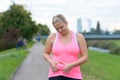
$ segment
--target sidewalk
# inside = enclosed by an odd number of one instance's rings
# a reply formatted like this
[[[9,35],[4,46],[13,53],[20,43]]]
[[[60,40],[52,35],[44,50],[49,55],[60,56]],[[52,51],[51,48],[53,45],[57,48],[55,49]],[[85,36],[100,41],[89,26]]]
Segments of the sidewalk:
[[[30,50],[30,52],[24,61],[21,66],[16,73],[13,79],[14,80],[49,80],[47,79],[48,69],[49,65],[47,63],[43,58],[42,56],[43,52],[43,50],[44,46],[40,43],[35,43],[34,45]]]

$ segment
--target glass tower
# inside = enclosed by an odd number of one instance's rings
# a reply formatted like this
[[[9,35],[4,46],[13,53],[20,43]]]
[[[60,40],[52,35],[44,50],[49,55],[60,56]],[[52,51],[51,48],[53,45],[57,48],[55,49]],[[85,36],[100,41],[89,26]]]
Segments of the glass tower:
[[[79,18],[77,20],[77,32],[82,32],[82,20],[83,19]]]

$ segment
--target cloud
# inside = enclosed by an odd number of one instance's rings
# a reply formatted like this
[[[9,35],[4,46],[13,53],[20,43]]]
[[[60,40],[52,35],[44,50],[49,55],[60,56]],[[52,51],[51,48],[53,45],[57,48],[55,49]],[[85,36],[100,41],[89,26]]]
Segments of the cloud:
[[[112,28],[112,25],[114,29],[114,25],[120,27],[119,23],[120,21],[120,15],[119,17],[120,11],[120,1],[118,0],[12,0],[13,1],[18,4],[20,4],[24,5],[26,9],[32,13],[32,18],[38,23],[42,23],[48,25],[51,29],[52,30],[53,26],[52,28],[51,20],[54,15],[60,13],[64,14],[68,21],[69,21],[69,25],[70,29],[77,31],[76,30],[76,26],[77,26],[76,22],[77,18],[87,19],[91,19],[93,25],[96,26],[96,22],[99,20],[101,24],[101,27],[105,29],[111,26]],[[1,11],[7,10],[11,4],[11,0],[5,0],[0,0],[0,4],[2,7],[0,10]]]
[[[12,4],[11,1],[7,0],[0,0],[0,4],[1,8],[0,7],[0,12],[3,12],[9,9],[9,6]]]

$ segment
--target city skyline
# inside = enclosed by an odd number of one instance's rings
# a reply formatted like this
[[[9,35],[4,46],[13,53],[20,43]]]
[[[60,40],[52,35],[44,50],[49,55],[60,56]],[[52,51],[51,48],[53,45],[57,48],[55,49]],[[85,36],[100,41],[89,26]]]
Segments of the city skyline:
[[[95,29],[97,21],[101,21],[100,22],[102,29],[106,30],[107,28],[110,31],[112,31],[116,29],[120,29],[120,15],[119,17],[120,11],[120,1],[118,0],[91,0],[93,1],[85,0],[58,0],[60,1],[56,0],[1,0],[0,3],[0,4],[2,7],[0,8],[0,12],[3,12],[9,9],[10,5],[12,5],[12,1],[13,2],[17,4],[22,4],[25,8],[26,10],[30,11],[32,15],[31,14],[32,19],[38,23],[40,23],[48,25],[48,26],[52,32],[55,32],[55,30],[51,23],[53,21],[51,21],[53,16],[60,13],[64,15],[68,21],[68,27],[72,30],[77,31],[77,26],[76,22],[77,18],[87,19],[91,19],[92,23],[92,25]]]

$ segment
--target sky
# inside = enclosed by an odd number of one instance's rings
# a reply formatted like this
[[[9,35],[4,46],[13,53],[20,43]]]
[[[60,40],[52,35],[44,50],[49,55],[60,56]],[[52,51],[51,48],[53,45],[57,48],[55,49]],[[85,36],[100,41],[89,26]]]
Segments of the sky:
[[[39,23],[47,25],[50,28],[51,32],[55,32],[55,30],[51,22],[52,22],[52,17],[57,14],[63,14],[66,18],[68,22],[68,27],[72,30],[76,32],[77,30],[77,19],[80,18],[82,19],[82,31],[85,30],[89,30],[88,26],[86,25],[88,24],[87,21],[90,20],[92,24],[91,28],[96,28],[97,21],[101,22],[100,23],[101,28],[104,30],[113,31],[117,29],[120,30],[120,0],[0,0],[0,12],[3,12],[9,9],[10,5],[12,5],[12,2],[23,5],[27,11],[31,12],[32,15],[31,16],[34,21],[36,21],[37,25]]]

